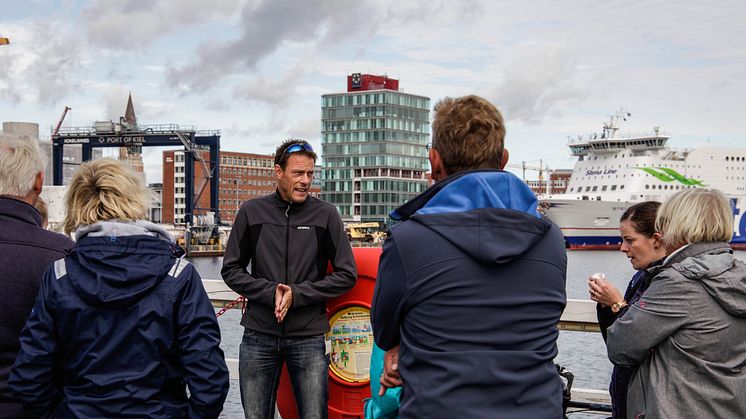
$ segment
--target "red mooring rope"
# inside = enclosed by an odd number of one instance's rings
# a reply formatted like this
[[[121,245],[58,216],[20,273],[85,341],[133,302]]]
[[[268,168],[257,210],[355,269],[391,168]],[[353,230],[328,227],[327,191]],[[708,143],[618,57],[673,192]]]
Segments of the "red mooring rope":
[[[244,313],[246,309],[246,298],[242,296],[240,296],[240,297],[233,301],[229,303],[224,307],[216,313],[216,317],[218,317],[225,313],[228,310],[233,308],[234,307],[238,304],[243,304],[242,307],[242,313]]]

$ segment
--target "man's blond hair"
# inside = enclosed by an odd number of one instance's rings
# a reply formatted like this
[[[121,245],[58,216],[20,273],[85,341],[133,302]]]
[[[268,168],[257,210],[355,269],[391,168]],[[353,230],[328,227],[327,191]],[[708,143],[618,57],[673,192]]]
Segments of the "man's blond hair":
[[[41,172],[44,173],[45,162],[38,141],[29,138],[19,139],[13,138],[6,135],[0,135],[0,195],[19,197],[25,197],[32,191],[35,185],[36,176]]]
[[[66,234],[70,234],[80,226],[89,225],[108,220],[135,221],[145,218],[153,198],[153,193],[145,186],[143,178],[129,164],[109,158],[103,158],[94,161],[83,163],[75,173],[69,185],[65,198],[66,213],[63,224],[63,229]]]
[[[503,117],[496,107],[488,101],[478,96],[471,95],[454,99],[447,97],[436,104],[434,108],[435,116],[432,124],[433,132],[432,147],[438,151],[445,170],[448,175],[471,169],[497,169],[501,167],[506,132]]]
[[[661,205],[658,211],[656,219],[656,230],[662,233],[663,244],[668,248],[677,248],[686,244],[705,242],[728,242],[732,239],[733,231],[733,210],[726,196],[720,191],[713,189],[692,188],[678,192]]]

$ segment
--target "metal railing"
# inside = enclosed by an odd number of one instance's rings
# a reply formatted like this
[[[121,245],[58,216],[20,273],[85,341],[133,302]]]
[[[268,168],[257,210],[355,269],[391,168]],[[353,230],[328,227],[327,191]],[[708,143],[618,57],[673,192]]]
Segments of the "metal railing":
[[[568,299],[567,304],[558,324],[558,329],[567,331],[586,332],[600,332],[596,315],[596,303],[590,300]],[[590,406],[580,410],[588,413],[609,414],[604,410],[594,410],[591,406],[610,406],[611,402],[609,393],[605,390],[600,390],[576,388],[572,388],[572,402],[578,405]],[[221,280],[203,279],[203,285],[214,307],[223,308],[237,300],[240,296],[233,291]],[[226,359],[232,379],[238,379],[238,359]],[[242,305],[236,305],[232,308],[240,308]]]

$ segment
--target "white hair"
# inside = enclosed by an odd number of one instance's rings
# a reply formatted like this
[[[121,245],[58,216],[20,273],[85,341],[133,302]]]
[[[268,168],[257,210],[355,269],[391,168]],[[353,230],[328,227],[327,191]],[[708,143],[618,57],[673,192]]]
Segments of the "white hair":
[[[37,140],[28,138],[23,138],[19,139],[10,137],[6,135],[0,135],[0,195],[19,197],[23,197],[29,194],[33,190],[36,178],[39,172],[44,172],[45,165],[44,158]]]
[[[732,238],[734,221],[733,210],[726,196],[720,191],[713,189],[696,188],[679,191],[662,204],[658,211],[656,221],[656,230],[662,233],[662,241],[666,247],[680,247],[686,244],[705,242],[728,242]]]

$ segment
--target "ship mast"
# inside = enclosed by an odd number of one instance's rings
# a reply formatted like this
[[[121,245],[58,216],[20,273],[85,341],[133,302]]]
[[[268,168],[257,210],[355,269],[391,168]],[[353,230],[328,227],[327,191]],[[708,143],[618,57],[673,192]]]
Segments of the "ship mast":
[[[627,121],[627,117],[631,117],[631,114],[622,108],[618,109],[614,115],[608,115],[610,119],[609,123],[604,123],[603,128],[602,139],[614,138],[616,133],[619,128],[619,120]]]

